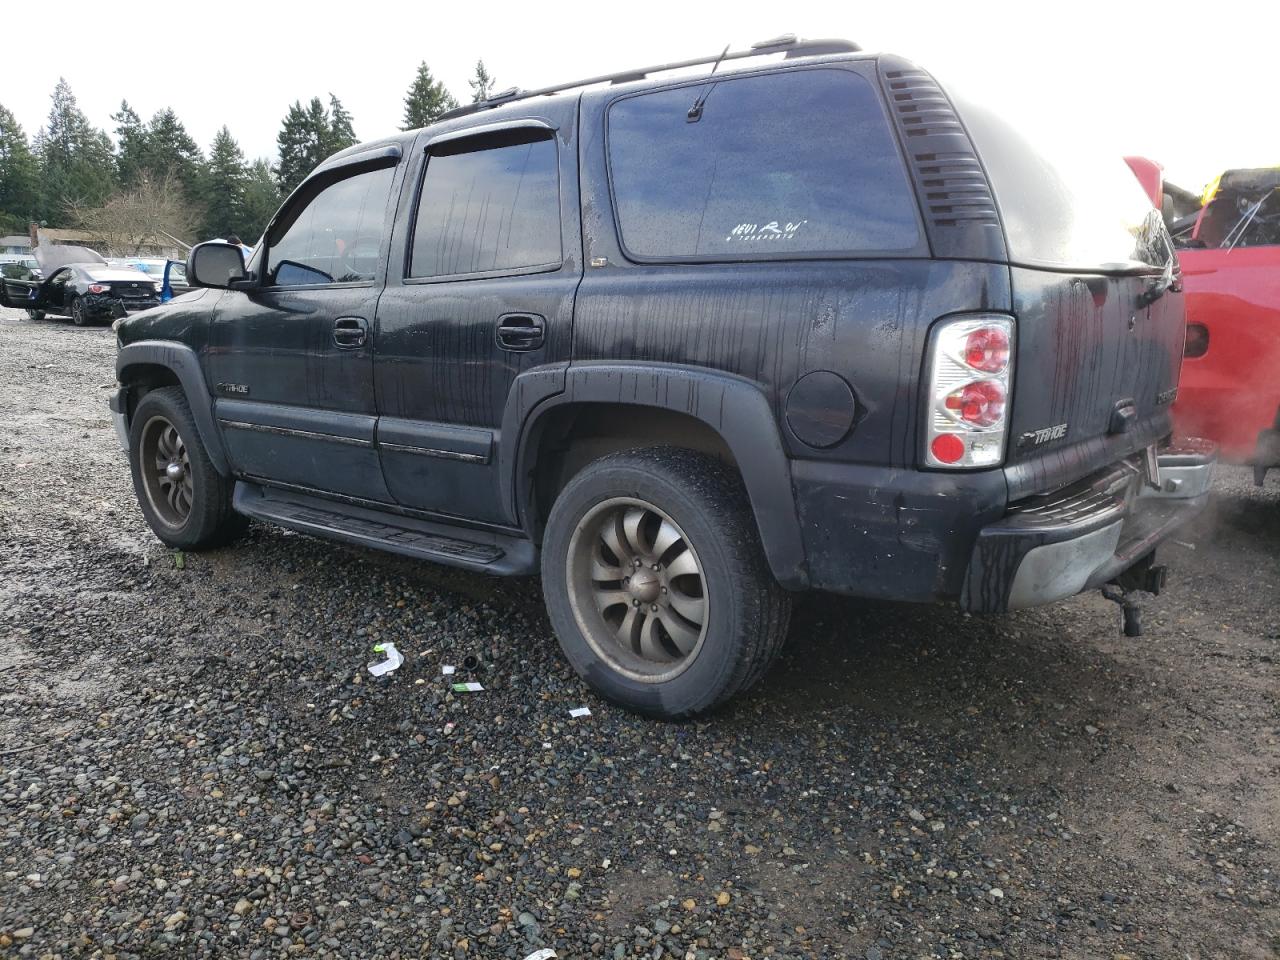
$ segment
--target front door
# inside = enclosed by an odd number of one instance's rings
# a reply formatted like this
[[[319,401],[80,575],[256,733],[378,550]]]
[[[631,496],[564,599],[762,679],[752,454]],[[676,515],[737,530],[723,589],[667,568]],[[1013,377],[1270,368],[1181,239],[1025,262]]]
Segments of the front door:
[[[515,441],[501,436],[502,415],[516,375],[539,367],[561,377],[570,356],[573,301],[581,273],[574,101],[562,104],[531,106],[529,117],[419,140],[396,231],[387,286],[379,306],[375,374],[380,414],[378,442],[389,492],[403,506],[487,523],[514,524],[514,512],[503,500],[497,466],[499,443]]]
[[[216,398],[215,412],[231,461],[240,476],[372,500],[389,500],[375,448],[376,406],[373,385],[373,323],[384,275],[383,261],[395,161],[387,160],[321,175],[303,187],[277,221],[254,265],[257,285],[225,291],[215,311],[206,358],[206,378]]]

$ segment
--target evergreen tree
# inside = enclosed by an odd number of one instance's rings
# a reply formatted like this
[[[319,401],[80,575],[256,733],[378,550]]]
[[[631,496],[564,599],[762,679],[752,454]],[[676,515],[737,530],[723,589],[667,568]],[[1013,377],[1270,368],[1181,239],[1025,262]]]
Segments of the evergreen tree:
[[[353,118],[337,97],[330,93],[329,98],[329,129],[328,146],[330,154],[340,151],[356,144],[357,139],[353,126]]]
[[[247,173],[243,153],[225,124],[217,133],[210,149],[208,161],[202,182],[201,199],[204,209],[201,231],[203,237],[222,237],[243,231],[246,225],[246,199]]]
[[[467,81],[473,92],[472,102],[475,103],[487,100],[493,91],[495,80],[488,72],[482,60],[479,60],[476,65],[474,79]]]
[[[457,102],[440,81],[434,79],[424,60],[419,67],[405,99],[404,121],[401,130],[411,130],[421,128],[433,123],[444,113],[458,106]]]
[[[315,166],[320,147],[314,136],[314,129],[309,121],[307,112],[298,101],[290,106],[277,138],[279,162],[276,170],[281,191],[286,194],[292,191]]]
[[[4,229],[25,230],[27,223],[38,215],[40,205],[39,190],[40,186],[38,165],[28,143],[25,133],[10,110],[0,104],[0,224]]]
[[[111,115],[111,119],[117,124],[115,128],[116,140],[116,163],[118,179],[121,185],[127,188],[137,184],[143,175],[143,168],[147,147],[147,127],[126,100],[122,100],[119,111]]]
[[[47,126],[37,135],[36,142],[42,181],[41,219],[60,220],[70,207],[96,206],[102,204],[113,191],[115,182],[115,162],[108,134],[92,126],[80,108],[66,80],[61,77],[51,98],[52,103]]]
[[[147,177],[157,182],[169,177],[176,178],[190,198],[199,192],[199,179],[203,162],[203,157],[199,147],[170,107],[156,113],[147,127],[144,145],[142,168]]]
[[[319,97],[313,97],[305,109],[298,100],[289,109],[277,138],[279,161],[276,170],[281,190],[288,194],[321,162],[334,153],[354,144],[356,140],[351,116],[336,97],[330,95],[330,109],[326,109]]]
[[[241,223],[239,234],[246,243],[253,245],[262,234],[268,222],[278,207],[281,200],[279,187],[266,160],[259,158],[248,167],[244,187],[243,219]]]

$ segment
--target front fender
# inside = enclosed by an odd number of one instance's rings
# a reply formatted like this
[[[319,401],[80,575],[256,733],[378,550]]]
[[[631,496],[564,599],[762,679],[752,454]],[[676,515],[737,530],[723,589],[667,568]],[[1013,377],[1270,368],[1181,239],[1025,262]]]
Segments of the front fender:
[[[208,389],[196,352],[190,347],[179,343],[155,340],[142,340],[120,347],[116,361],[116,377],[126,390],[132,377],[145,367],[162,367],[172,372],[178,380],[186,396],[202,442],[216,470],[225,475],[230,475],[230,465],[212,413],[212,395]]]
[[[509,401],[508,418],[521,424],[518,444],[503,444],[502,478],[508,503],[523,504],[532,465],[538,456],[529,439],[537,436],[538,420],[566,404],[620,404],[658,407],[695,417],[715,431],[724,441],[739,467],[771,570],[781,586],[799,590],[809,585],[803,545],[792,483],[790,467],[770,404],[759,385],[743,377],[698,367],[650,363],[585,362],[573,364],[549,377],[548,371],[529,371],[540,379],[523,386],[518,376]],[[513,412],[512,404],[525,409]]]

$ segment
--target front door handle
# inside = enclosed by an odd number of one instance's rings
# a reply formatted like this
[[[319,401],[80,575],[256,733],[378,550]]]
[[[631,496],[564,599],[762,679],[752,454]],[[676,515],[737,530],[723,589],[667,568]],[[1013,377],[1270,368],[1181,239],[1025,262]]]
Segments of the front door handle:
[[[333,341],[339,348],[358,348],[364,346],[368,338],[368,322],[362,317],[340,317],[334,322],[333,333]]]
[[[524,352],[534,350],[543,346],[545,337],[545,321],[542,316],[531,314],[507,314],[499,317],[497,329],[497,342],[500,349],[516,352]]]

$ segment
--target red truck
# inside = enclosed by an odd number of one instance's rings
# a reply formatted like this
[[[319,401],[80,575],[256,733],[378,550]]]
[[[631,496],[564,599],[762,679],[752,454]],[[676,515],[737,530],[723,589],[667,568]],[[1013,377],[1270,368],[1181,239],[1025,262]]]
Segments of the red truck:
[[[1227,170],[1221,177],[1202,206],[1178,216],[1178,190],[1164,183],[1159,165],[1143,158],[1126,158],[1141,183],[1165,216],[1178,251],[1188,322],[1181,379],[1174,414],[1177,433],[1216,441],[1224,461],[1253,465],[1255,482],[1261,485],[1269,468],[1280,466],[1280,168]]]

